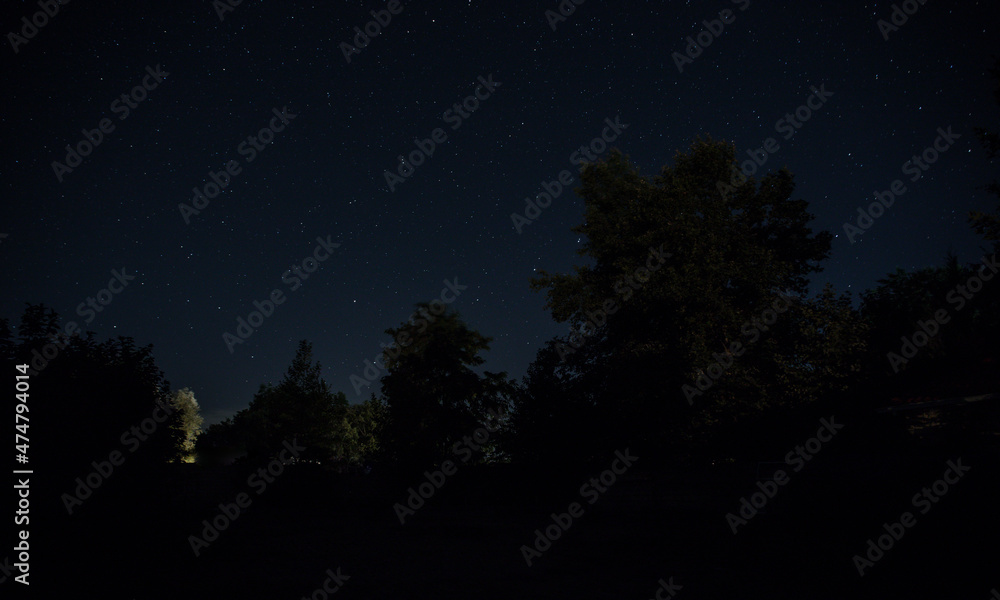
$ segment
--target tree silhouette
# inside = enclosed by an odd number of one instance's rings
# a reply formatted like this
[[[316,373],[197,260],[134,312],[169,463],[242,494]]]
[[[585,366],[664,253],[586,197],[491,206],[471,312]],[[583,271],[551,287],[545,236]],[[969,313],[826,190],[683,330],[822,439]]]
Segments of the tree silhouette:
[[[485,362],[479,353],[488,350],[491,339],[467,327],[455,311],[438,311],[432,304],[420,303],[416,310],[427,317],[385,331],[397,340],[401,340],[397,347],[384,351],[387,373],[382,380],[382,395],[389,410],[390,419],[386,431],[386,449],[391,459],[402,465],[426,468],[446,456],[454,443],[492,420],[497,411],[505,411],[513,386],[504,373],[485,372],[481,375],[473,369]]]
[[[299,343],[295,356],[280,384],[262,384],[248,408],[237,413],[233,421],[233,426],[244,441],[249,456],[253,458],[266,458],[280,451],[284,443],[295,440],[307,449],[301,453],[304,459],[327,461],[342,455],[344,441],[344,419],[348,403],[343,392],[333,393],[327,383],[321,376],[322,367],[318,361],[313,363],[312,344],[303,339]]]
[[[588,261],[568,275],[543,272],[530,283],[535,290],[547,290],[547,305],[556,321],[569,323],[574,333],[555,345],[578,389],[590,390],[606,427],[616,430],[617,437],[656,446],[664,439],[684,440],[693,411],[703,411],[718,403],[734,415],[790,400],[771,375],[787,368],[810,368],[800,359],[790,360],[779,352],[795,329],[795,319],[779,319],[741,359],[734,356],[734,343],[749,344],[742,332],[745,324],[763,314],[785,295],[805,295],[810,275],[821,270],[819,262],[828,257],[832,234],[811,231],[806,201],[790,199],[794,189],[793,175],[784,169],[755,178],[740,175],[734,146],[709,139],[695,141],[655,178],[642,177],[622,154],[614,150],[605,161],[586,166],[578,193],[585,202],[584,223],[572,229],[586,239],[578,253]],[[731,365],[711,390],[698,396],[698,405],[690,409],[681,387],[704,375],[706,367],[719,362]]]
[[[795,328],[788,336],[794,341],[791,351],[783,351],[786,359],[777,361],[786,368],[780,382],[791,396],[810,399],[817,399],[841,396],[863,385],[864,357],[868,349],[870,326],[863,318],[859,310],[854,308],[851,295],[846,292],[838,295],[831,284],[827,284],[817,296],[793,305],[788,318]]]
[[[886,387],[885,396],[911,391],[924,395],[932,388],[938,389],[945,383],[952,391],[938,390],[956,395],[971,382],[982,378],[968,370],[997,355],[994,341],[1000,332],[1000,287],[993,281],[986,281],[978,292],[972,294],[967,283],[981,271],[982,264],[962,265],[954,255],[948,255],[943,266],[925,268],[912,272],[899,270],[878,281],[879,285],[863,294],[861,311],[870,332],[870,352],[867,357],[868,369],[872,379]],[[916,355],[906,357],[902,346],[909,340]],[[889,352],[907,360],[888,359]],[[966,373],[966,381],[959,383],[962,378],[956,373]],[[990,387],[983,381],[972,386]],[[945,323],[937,320],[938,314],[943,314]],[[969,393],[982,393],[973,389]]]
[[[55,472],[78,475],[88,469],[91,462],[106,459],[110,452],[117,451],[128,457],[127,465],[144,464],[151,467],[172,460],[180,450],[180,439],[172,432],[177,414],[170,415],[170,385],[154,361],[152,345],[138,347],[131,338],[122,336],[98,343],[92,334],[67,336],[59,335],[59,314],[41,304],[28,304],[20,321],[16,345],[10,349],[17,364],[29,364],[31,376],[31,415],[32,429],[32,458]]]
[[[607,430],[597,412],[600,406],[592,390],[586,389],[583,378],[573,376],[573,367],[561,361],[556,340],[550,340],[537,354],[512,399],[512,411],[509,427],[504,433],[504,445],[515,462],[532,465],[540,471],[563,467],[596,452],[597,448],[607,446]],[[575,355],[571,355],[571,362],[575,362]]]

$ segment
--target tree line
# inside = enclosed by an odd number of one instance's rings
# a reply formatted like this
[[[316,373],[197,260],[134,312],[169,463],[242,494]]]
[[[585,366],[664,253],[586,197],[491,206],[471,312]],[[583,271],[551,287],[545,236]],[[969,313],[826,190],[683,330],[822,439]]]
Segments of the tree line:
[[[720,192],[738,161],[734,145],[708,137],[698,138],[655,176],[644,176],[620,151],[584,168],[577,193],[585,204],[584,222],[572,229],[586,241],[578,251],[583,261],[572,273],[540,272],[528,285],[544,295],[553,320],[570,326],[570,334],[547,341],[520,381],[481,369],[492,339],[473,329],[452,309],[430,323],[405,322],[385,331],[395,339],[405,334],[413,343],[386,353],[379,394],[355,406],[329,386],[307,340],[302,340],[281,382],[263,384],[245,409],[205,431],[196,446],[203,459],[236,456],[267,458],[293,437],[307,448],[301,458],[350,470],[379,465],[424,468],[444,458],[455,444],[486,422],[501,432],[480,449],[479,461],[548,462],[556,465],[572,456],[592,456],[623,444],[656,455],[706,444],[753,418],[825,402],[870,406],[902,396],[998,392],[996,337],[1000,330],[1000,284],[993,282],[1000,235],[1000,213],[970,213],[970,224],[987,245],[982,263],[963,264],[951,254],[938,266],[891,273],[857,298],[828,286],[810,297],[810,279],[829,257],[833,235],[812,229],[807,201],[794,198],[795,178],[786,168],[749,178]],[[91,333],[67,340],[35,384],[51,401],[52,418],[39,429],[85,458],[97,440],[108,440],[164,401],[176,407],[166,433],[149,442],[148,458],[159,461],[192,460],[201,423],[191,390],[172,391],[153,360],[151,346],[138,347],[127,337],[98,343]],[[15,337],[7,320],[0,321],[0,351],[11,362],[29,362],[58,336],[58,315],[41,305],[28,305]],[[976,132],[991,161],[1000,153],[1000,133],[982,128]],[[996,180],[984,188],[1000,198]]]

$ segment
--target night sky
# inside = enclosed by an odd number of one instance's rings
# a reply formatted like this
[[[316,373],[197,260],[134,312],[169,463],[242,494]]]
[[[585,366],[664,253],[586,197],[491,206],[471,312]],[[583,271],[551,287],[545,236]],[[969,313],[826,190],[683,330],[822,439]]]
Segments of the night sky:
[[[827,268],[813,283],[861,293],[890,271],[939,265],[949,249],[971,263],[984,253],[966,220],[969,210],[993,210],[996,201],[980,188],[993,177],[972,128],[998,124],[989,70],[996,47],[994,2],[928,2],[885,39],[877,23],[894,12],[889,2],[603,2],[588,0],[552,29],[546,16],[559,2],[401,2],[379,34],[346,61],[343,48],[386,2],[270,3],[247,0],[219,16],[213,2],[114,3],[78,0],[66,4],[15,51],[9,35],[40,10],[36,2],[6,2],[3,10],[2,205],[0,212],[1,315],[18,320],[26,302],[43,302],[103,339],[120,334],[155,347],[154,356],[174,388],[191,387],[211,423],[246,406],[261,383],[279,381],[301,339],[311,340],[327,381],[354,402],[364,400],[377,385],[356,393],[349,380],[391,340],[383,331],[408,319],[416,302],[440,298],[446,280],[466,287],[451,304],[472,327],[494,339],[484,368],[520,377],[545,341],[568,330],[543,309],[545,299],[527,286],[537,268],[563,273],[577,263],[581,240],[569,228],[582,222],[583,202],[567,190],[519,234],[510,218],[566,168],[577,174],[570,157],[617,119],[627,126],[613,142],[650,177],[701,133],[735,142],[742,157],[773,136],[780,146],[763,168],[789,167],[816,218],[813,227],[836,234]],[[842,227],[899,178],[907,192],[852,245]],[[285,301],[232,353],[222,338],[276,289]],[[733,11],[721,34],[680,72],[674,55],[724,10]],[[960,136],[915,183],[902,166],[949,128]],[[446,139],[391,192],[385,176],[440,127]],[[778,121],[807,103],[814,87],[832,93],[790,139],[775,130]],[[228,165],[236,167],[227,187],[196,215],[179,209]],[[103,121],[109,132],[71,173],[53,166]],[[134,278],[98,312],[76,307],[108,286],[114,270]],[[318,237],[336,245],[305,280],[282,274],[314,255]],[[257,150],[247,138],[274,124],[273,141]]]

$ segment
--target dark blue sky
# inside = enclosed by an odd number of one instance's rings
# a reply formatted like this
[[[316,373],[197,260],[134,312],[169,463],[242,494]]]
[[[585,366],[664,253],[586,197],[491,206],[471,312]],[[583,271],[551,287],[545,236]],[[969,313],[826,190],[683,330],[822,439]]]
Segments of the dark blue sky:
[[[534,270],[568,271],[575,262],[582,202],[565,192],[519,235],[509,216],[566,168],[575,150],[603,133],[606,118],[628,124],[614,143],[650,176],[701,133],[733,141],[741,153],[775,137],[780,146],[763,168],[789,167],[816,218],[813,227],[837,234],[826,270],[814,280],[860,293],[890,271],[938,264],[950,249],[969,262],[983,254],[965,219],[971,209],[992,210],[995,201],[979,188],[992,177],[972,128],[998,122],[988,71],[997,36],[988,32],[998,13],[991,2],[928,2],[885,40],[876,23],[894,11],[886,2],[584,2],[553,31],[545,15],[560,3],[401,2],[402,9],[348,64],[341,49],[385,2],[277,4],[246,0],[220,20],[211,2],[140,3],[70,2],[14,51],[9,35],[3,51],[2,178],[5,199],[0,214],[1,314],[17,320],[26,301],[46,303],[80,325],[90,313],[75,310],[121,269],[135,277],[86,327],[103,337],[121,334],[155,346],[155,358],[175,388],[191,387],[212,422],[246,405],[261,382],[279,380],[301,338],[310,339],[329,383],[359,402],[350,381],[390,338],[382,332],[408,318],[416,302],[439,297],[447,279],[467,287],[451,304],[473,327],[494,338],[486,367],[520,377],[544,341],[567,330],[543,311],[544,298],[527,287]],[[845,237],[842,225],[899,178],[908,190],[855,244]],[[411,176],[390,191],[383,173],[440,127],[447,137]],[[277,288],[285,299],[246,341],[229,351],[222,337]],[[234,159],[238,168],[226,189],[186,223],[178,207]],[[115,128],[60,182],[51,166],[104,120]],[[680,72],[674,57],[725,8],[735,12],[719,36]],[[777,121],[806,103],[814,86],[833,93],[789,141],[775,131]],[[949,127],[960,136],[915,183],[901,169]],[[339,244],[300,287],[282,274],[314,253],[317,236]],[[490,75],[498,85],[456,129],[455,109]],[[38,3],[10,2],[3,9],[4,33],[19,31]],[[273,123],[280,131],[258,152],[247,138]],[[120,99],[145,79],[149,88],[126,114]],[[274,116],[286,107],[286,123]]]

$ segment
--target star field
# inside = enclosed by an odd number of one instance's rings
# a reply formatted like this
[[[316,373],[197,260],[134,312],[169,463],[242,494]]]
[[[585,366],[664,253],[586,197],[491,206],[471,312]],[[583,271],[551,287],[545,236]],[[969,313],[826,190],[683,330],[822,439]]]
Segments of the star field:
[[[474,329],[494,338],[485,368],[520,377],[545,341],[567,330],[553,322],[527,281],[537,270],[570,271],[583,241],[570,228],[582,221],[582,201],[566,191],[519,235],[509,217],[570,164],[570,156],[617,116],[629,126],[614,143],[651,177],[698,134],[732,140],[743,155],[775,136],[781,145],[763,169],[790,168],[816,219],[812,226],[835,234],[831,258],[813,283],[861,292],[898,267],[913,269],[940,263],[948,250],[974,262],[982,245],[965,223],[969,210],[992,210],[991,197],[980,189],[992,177],[972,129],[997,123],[990,79],[994,8],[990,2],[927,3],[885,41],[876,24],[892,12],[890,2],[584,2],[552,31],[544,11],[558,9],[555,1],[500,5],[471,2],[408,4],[347,63],[341,48],[384,2],[277,4],[246,0],[220,19],[211,2],[148,3],[70,2],[15,53],[9,44],[3,49],[2,180],[6,198],[0,216],[2,275],[0,314],[17,320],[26,301],[47,303],[66,319],[80,320],[75,307],[107,284],[110,270],[124,267],[137,278],[85,327],[104,337],[122,334],[155,346],[155,357],[174,387],[191,387],[211,423],[245,406],[261,383],[281,378],[299,339],[310,339],[332,387],[358,402],[375,389],[356,394],[348,380],[391,339],[383,331],[407,319],[415,303],[437,297],[447,278],[468,286],[452,305]],[[962,137],[854,245],[842,227],[901,175],[901,165],[933,143],[937,129],[951,127]],[[274,289],[284,289],[288,300],[231,354],[221,338]],[[61,183],[51,167],[106,116],[116,127]],[[448,138],[392,192],[383,175],[440,126]],[[834,94],[788,141],[775,135],[775,123],[823,85]],[[233,159],[243,170],[187,224],[179,209]],[[737,17],[680,73],[673,57],[727,7]],[[282,282],[282,274],[312,254],[318,236],[341,244],[295,292]],[[168,74],[123,120],[112,113],[111,104],[159,64]],[[250,163],[237,149],[284,108],[296,115]],[[500,85],[454,130],[441,117],[491,75]],[[37,10],[37,4],[21,3],[2,9],[9,29]]]

